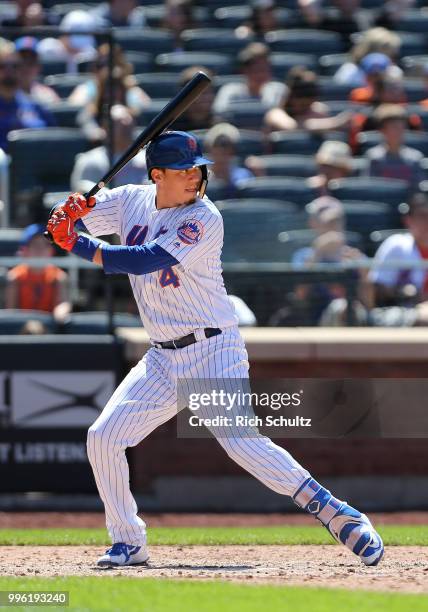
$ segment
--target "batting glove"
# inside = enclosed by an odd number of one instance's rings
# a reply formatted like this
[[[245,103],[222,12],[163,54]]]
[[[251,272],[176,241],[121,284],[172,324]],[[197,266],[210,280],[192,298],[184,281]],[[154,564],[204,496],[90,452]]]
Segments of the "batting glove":
[[[66,213],[70,219],[74,222],[78,219],[83,217],[89,213],[95,204],[95,198],[91,197],[87,200],[82,194],[76,193],[72,193],[67,199],[65,203],[55,208],[55,211],[62,211]]]
[[[64,250],[71,251],[75,245],[78,238],[78,233],[74,231],[74,222],[64,211],[56,210],[47,223],[47,230],[50,234],[54,242]]]

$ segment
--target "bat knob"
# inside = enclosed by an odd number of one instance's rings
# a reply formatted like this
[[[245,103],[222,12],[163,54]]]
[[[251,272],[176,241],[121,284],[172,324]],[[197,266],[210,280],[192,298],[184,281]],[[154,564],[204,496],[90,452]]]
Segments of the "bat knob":
[[[52,244],[54,243],[53,237],[52,236],[50,232],[46,230],[43,234],[46,240]]]

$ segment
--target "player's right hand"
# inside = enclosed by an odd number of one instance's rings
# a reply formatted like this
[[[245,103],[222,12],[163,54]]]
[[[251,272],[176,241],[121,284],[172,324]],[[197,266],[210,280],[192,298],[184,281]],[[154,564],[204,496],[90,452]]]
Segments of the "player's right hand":
[[[67,251],[71,251],[75,244],[78,238],[78,234],[74,229],[74,221],[64,211],[56,210],[50,218],[47,224],[47,230],[56,244]]]
[[[83,217],[89,213],[95,204],[95,197],[90,197],[88,201],[82,194],[76,193],[72,193],[67,199],[64,204],[62,204],[55,209],[55,211],[61,211],[66,213],[70,219],[74,222],[78,219]]]

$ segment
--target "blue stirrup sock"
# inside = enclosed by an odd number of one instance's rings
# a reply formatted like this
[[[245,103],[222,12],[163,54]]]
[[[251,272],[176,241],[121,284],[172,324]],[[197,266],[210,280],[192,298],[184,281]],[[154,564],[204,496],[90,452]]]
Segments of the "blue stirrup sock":
[[[300,507],[313,515],[326,526],[331,520],[342,508],[346,503],[336,498],[325,488],[312,478],[308,478],[300,487],[293,497],[294,502]]]

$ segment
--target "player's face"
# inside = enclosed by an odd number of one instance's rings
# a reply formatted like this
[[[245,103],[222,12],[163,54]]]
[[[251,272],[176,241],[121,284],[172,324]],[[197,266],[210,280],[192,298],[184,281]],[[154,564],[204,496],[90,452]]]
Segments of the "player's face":
[[[167,169],[155,174],[155,180],[157,187],[163,194],[167,195],[172,206],[179,204],[188,204],[193,202],[196,198],[202,178],[202,171],[200,167],[194,167],[183,170]]]

